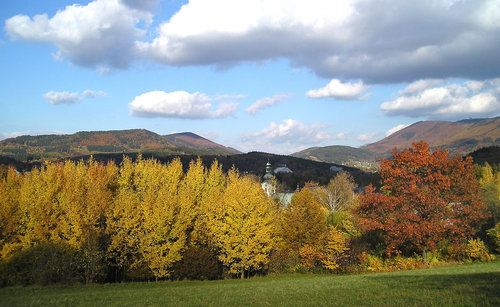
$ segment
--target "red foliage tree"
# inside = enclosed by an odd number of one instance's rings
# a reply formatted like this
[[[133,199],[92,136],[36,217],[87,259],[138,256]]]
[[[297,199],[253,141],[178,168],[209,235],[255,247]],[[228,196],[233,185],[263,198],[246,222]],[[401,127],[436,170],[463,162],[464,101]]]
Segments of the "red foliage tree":
[[[426,142],[413,143],[412,148],[406,149],[400,152],[395,149],[392,153],[393,159],[381,160],[381,169],[380,174],[383,182],[382,193],[376,193],[373,187],[369,186],[365,194],[360,197],[360,206],[355,210],[361,219],[361,224],[368,230],[381,230],[386,243],[386,254],[400,253],[403,248],[412,248],[423,252],[435,250],[437,243],[444,240],[455,242],[470,238],[476,231],[486,216],[486,208],[481,200],[479,187],[475,175],[471,158],[450,157],[447,151],[439,150],[431,152]]]

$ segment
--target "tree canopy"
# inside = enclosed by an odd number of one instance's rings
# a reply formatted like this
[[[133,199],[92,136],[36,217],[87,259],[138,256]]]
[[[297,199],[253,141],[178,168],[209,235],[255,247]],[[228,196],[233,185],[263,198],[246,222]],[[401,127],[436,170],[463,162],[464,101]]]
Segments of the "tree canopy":
[[[394,150],[391,159],[381,160],[381,175],[383,186],[379,194],[371,185],[366,189],[366,193],[360,197],[360,206],[355,210],[366,230],[380,230],[385,240],[387,254],[416,251],[424,252],[428,250],[434,250],[438,242],[446,240],[451,241],[458,241],[471,238],[475,234],[486,215],[485,206],[482,201],[471,158],[450,157],[447,151],[439,150],[431,152],[426,142],[413,143],[411,148],[400,151]]]

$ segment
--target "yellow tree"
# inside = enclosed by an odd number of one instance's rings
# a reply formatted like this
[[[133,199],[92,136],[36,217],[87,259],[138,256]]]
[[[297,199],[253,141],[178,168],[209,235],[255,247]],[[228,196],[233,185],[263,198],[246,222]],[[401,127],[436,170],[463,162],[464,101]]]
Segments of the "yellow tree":
[[[334,227],[330,226],[328,230],[327,241],[325,246],[324,251],[323,267],[327,269],[334,270],[338,268],[340,259],[349,248],[347,246],[346,234],[338,230]]]
[[[68,160],[64,165],[64,181],[59,200],[64,210],[61,229],[68,243],[82,252],[82,264],[85,269],[86,282],[90,282],[95,280],[98,275],[102,275],[106,248],[106,219],[112,207],[113,199],[113,191],[116,187],[117,173],[117,168],[114,163],[103,164],[97,162],[92,158],[86,164],[83,160],[76,164]]]
[[[327,231],[326,220],[327,211],[322,205],[311,189],[314,188],[310,185],[306,185],[302,190],[294,194],[290,204],[283,212],[281,222],[281,235],[286,247],[298,250],[305,245],[313,247],[322,248]]]
[[[482,188],[483,188],[488,184],[493,184],[495,183],[495,179],[492,168],[487,161],[484,166],[481,167],[481,176],[479,180],[479,183]]]
[[[207,186],[206,182],[207,178],[207,174],[205,168],[202,163],[202,160],[198,157],[197,161],[191,161],[187,172],[181,184],[179,193],[180,195],[179,199],[181,211],[179,219],[182,220],[185,225],[190,237],[198,218],[203,211],[203,200]]]
[[[210,248],[214,246],[213,241],[210,237],[209,222],[210,217],[218,217],[224,214],[222,205],[226,182],[226,177],[222,170],[221,166],[216,159],[214,160],[209,170],[205,175],[205,181],[201,199],[199,206],[199,215],[195,222],[193,230],[191,233],[191,244]]]
[[[63,186],[64,172],[62,163],[53,163],[47,162],[45,166],[39,169],[34,169],[30,172],[26,174],[20,191],[20,204],[19,206],[21,214],[21,242],[24,247],[29,247],[41,242],[59,242],[64,239],[64,232],[62,231],[64,210],[61,206],[60,197],[60,192]]]
[[[352,176],[348,173],[343,171],[337,174],[334,178],[330,180],[329,184],[325,187],[319,188],[315,191],[318,196],[320,201],[325,208],[330,212],[346,211],[353,207],[356,203],[356,199],[354,191],[357,186]]]
[[[271,251],[276,247],[276,214],[272,202],[264,193],[259,183],[248,177],[240,177],[238,172],[234,168],[228,173],[227,184],[220,210],[222,214],[218,215],[212,214],[209,221],[211,234],[219,249],[219,258],[229,270],[229,273],[237,274],[244,278],[245,271],[262,269],[268,264]]]
[[[5,260],[11,256],[13,252],[20,248],[19,229],[20,218],[19,207],[20,187],[23,179],[21,174],[17,174],[14,168],[10,167],[7,171],[5,179],[1,178],[0,183],[0,258]]]
[[[140,266],[140,254],[139,249],[143,235],[142,226],[144,219],[140,206],[140,192],[137,188],[137,164],[141,163],[140,161],[135,164],[127,157],[124,158],[119,170],[117,194],[108,218],[107,228],[107,232],[111,239],[108,249],[108,257],[115,262],[117,266],[126,270]]]
[[[156,278],[168,277],[171,272],[171,267],[173,263],[180,260],[182,256],[182,252],[186,245],[187,231],[189,225],[189,221],[181,217],[182,205],[179,200],[179,190],[182,182],[183,174],[182,164],[179,159],[176,159],[166,166],[162,165],[154,160],[148,160],[145,164],[144,173],[140,176],[142,179],[141,189],[144,189],[141,207],[144,218],[143,227],[143,235],[140,245],[140,251],[149,268]]]

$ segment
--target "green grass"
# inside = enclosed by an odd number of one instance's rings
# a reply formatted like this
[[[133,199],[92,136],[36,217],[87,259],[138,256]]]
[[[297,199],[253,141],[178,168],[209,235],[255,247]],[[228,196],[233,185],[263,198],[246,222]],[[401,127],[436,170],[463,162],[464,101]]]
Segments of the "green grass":
[[[277,306],[316,306],[320,305],[349,306],[500,306],[500,262],[491,262],[402,272],[355,275],[286,275],[257,278],[246,280],[233,280],[194,282],[125,283],[119,284],[35,287],[13,287],[0,289],[0,305],[5,306],[154,306],[160,305],[185,306],[239,306],[244,305]]]

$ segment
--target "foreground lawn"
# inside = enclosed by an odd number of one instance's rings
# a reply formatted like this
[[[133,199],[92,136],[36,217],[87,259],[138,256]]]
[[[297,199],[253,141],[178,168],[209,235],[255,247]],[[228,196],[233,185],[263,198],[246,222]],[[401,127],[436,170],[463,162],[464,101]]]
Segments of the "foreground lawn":
[[[120,284],[35,287],[13,287],[0,289],[0,305],[5,306],[30,306],[35,305],[56,306],[145,306],[166,305],[181,306],[186,305],[239,306],[243,305],[288,306],[348,305],[353,306],[474,306],[500,306],[500,262],[493,262],[402,272],[342,276],[330,275],[288,275],[238,280],[193,282],[124,283]]]

